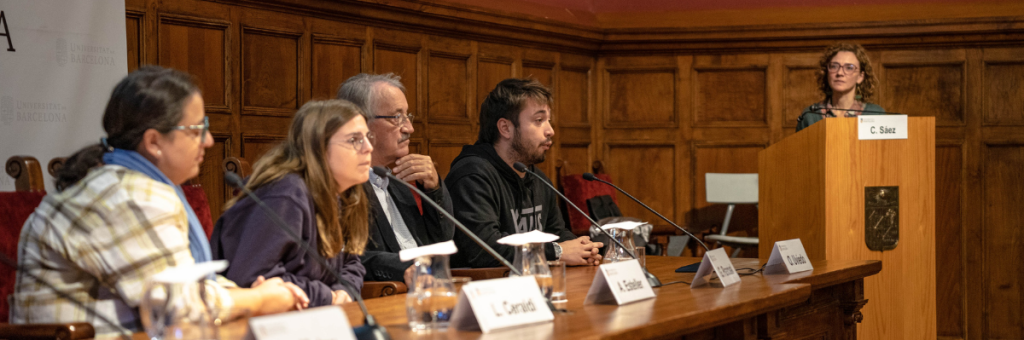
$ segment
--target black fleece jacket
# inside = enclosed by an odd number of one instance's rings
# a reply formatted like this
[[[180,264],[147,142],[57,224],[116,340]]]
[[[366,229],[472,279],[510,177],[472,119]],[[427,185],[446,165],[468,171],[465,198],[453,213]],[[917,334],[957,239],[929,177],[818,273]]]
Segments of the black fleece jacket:
[[[560,242],[576,239],[575,235],[566,228],[557,204],[557,196],[534,176],[528,175],[523,179],[500,158],[492,144],[478,142],[474,145],[464,146],[461,153],[453,162],[445,181],[451,195],[456,218],[510,262],[514,259],[515,248],[497,243],[498,239],[511,234],[538,230],[557,235]],[[454,238],[458,251],[451,259],[452,268],[466,267],[479,268],[501,266],[500,262],[492,257],[461,232],[456,232]],[[555,259],[553,245],[549,244],[545,247],[546,257],[550,260]],[[547,182],[551,182],[540,169],[531,165],[530,170],[538,174]]]

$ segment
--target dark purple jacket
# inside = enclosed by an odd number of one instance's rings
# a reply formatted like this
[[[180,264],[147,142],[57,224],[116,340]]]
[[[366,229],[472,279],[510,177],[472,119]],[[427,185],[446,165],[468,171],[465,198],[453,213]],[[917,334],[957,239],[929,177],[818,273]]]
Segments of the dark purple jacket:
[[[227,259],[230,265],[223,275],[243,287],[248,287],[261,275],[266,278],[279,277],[287,282],[292,282],[304,290],[310,299],[310,307],[329,305],[333,302],[331,292],[335,290],[346,290],[353,298],[360,293],[366,271],[357,255],[342,253],[326,260],[351,287],[340,284],[284,232],[274,225],[273,220],[250,198],[246,197],[241,199],[220,217],[213,232],[211,244],[214,259]],[[301,177],[296,174],[289,174],[274,182],[261,187],[253,192],[282,218],[313,250],[317,250],[318,238],[313,199]]]

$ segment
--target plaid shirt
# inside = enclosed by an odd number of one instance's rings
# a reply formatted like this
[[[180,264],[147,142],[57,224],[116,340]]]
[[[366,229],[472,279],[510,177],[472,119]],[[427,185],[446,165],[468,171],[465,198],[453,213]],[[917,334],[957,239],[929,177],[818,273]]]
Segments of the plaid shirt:
[[[153,180],[144,174],[115,165],[108,165],[92,169],[85,179],[59,193],[47,195],[26,222],[21,232],[18,249],[19,266],[50,283],[126,329],[133,331],[142,330],[138,308],[147,278],[171,267],[194,263],[189,247],[187,216],[174,187]],[[11,302],[11,323],[51,323],[88,322],[94,325],[97,334],[113,333],[117,331],[75,304],[56,295],[46,286],[19,272]],[[217,282],[206,281],[207,293],[222,318],[229,312],[232,301],[225,287],[235,287],[231,281],[219,276]]]

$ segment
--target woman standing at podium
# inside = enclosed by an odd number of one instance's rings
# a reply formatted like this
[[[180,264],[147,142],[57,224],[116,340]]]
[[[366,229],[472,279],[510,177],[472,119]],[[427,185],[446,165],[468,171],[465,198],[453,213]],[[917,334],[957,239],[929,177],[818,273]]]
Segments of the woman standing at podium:
[[[838,43],[826,49],[819,62],[820,69],[817,73],[817,82],[819,89],[824,96],[823,100],[813,104],[804,110],[798,120],[797,132],[824,118],[839,117],[852,117],[860,115],[876,115],[885,114],[885,110],[879,106],[866,101],[872,96],[877,81],[873,74],[873,70],[866,52],[859,44]]]

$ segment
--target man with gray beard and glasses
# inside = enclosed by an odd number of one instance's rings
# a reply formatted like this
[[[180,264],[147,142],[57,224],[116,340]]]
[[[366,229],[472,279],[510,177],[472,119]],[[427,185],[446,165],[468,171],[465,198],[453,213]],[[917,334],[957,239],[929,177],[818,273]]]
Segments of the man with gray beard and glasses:
[[[400,77],[393,74],[373,75],[364,73],[351,77],[343,83],[336,98],[351,101],[362,109],[368,128],[373,136],[369,139],[373,146],[371,165],[386,168],[398,178],[414,184],[429,196],[419,198],[433,200],[451,213],[452,201],[444,184],[437,173],[432,160],[429,156],[409,153],[409,139],[414,131],[412,113],[408,112],[409,107]],[[419,207],[413,192],[399,183],[389,183],[389,177],[380,177],[371,171],[369,179],[363,186],[370,201],[371,215],[369,230],[370,238],[361,261],[367,271],[364,281],[405,281],[410,288],[411,261],[401,262],[398,253],[402,250],[452,240],[455,226],[428,203]]]

